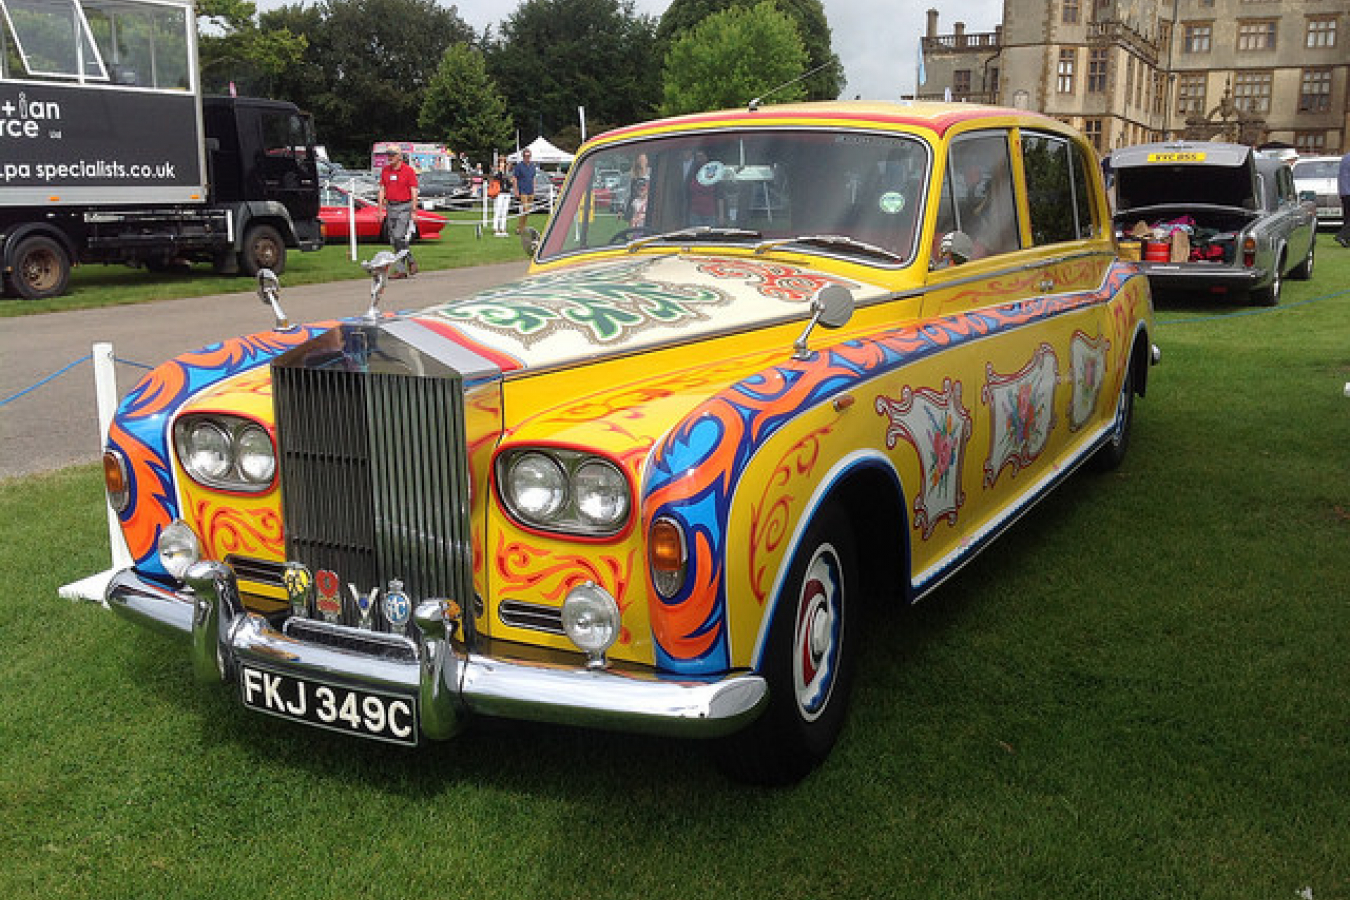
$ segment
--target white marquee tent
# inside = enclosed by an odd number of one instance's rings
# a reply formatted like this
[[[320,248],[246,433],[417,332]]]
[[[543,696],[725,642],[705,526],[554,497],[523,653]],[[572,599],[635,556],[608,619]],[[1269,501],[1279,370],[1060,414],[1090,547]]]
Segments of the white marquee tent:
[[[542,136],[539,136],[527,147],[531,152],[533,162],[542,165],[568,165],[575,159],[574,155],[559,149]],[[515,162],[520,159],[520,150],[508,155],[508,161]]]

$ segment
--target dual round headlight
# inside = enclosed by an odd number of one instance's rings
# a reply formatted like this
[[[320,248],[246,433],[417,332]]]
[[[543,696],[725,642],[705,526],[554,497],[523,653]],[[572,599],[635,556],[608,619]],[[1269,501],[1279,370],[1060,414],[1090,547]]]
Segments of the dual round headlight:
[[[498,460],[498,483],[502,499],[511,515],[526,526],[553,531],[594,536],[609,536],[621,530],[627,523],[632,504],[629,482],[621,470],[609,460],[579,451],[551,448],[506,451]]]
[[[272,484],[276,470],[276,457],[270,434],[256,421],[230,416],[191,415],[179,419],[174,426],[175,444],[180,462],[189,476],[200,483],[211,487],[253,492],[265,491]]]

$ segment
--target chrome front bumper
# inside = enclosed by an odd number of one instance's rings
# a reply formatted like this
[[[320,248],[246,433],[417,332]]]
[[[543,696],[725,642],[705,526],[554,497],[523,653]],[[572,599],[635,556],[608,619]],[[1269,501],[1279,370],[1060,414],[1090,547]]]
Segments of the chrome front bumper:
[[[105,597],[112,610],[143,625],[191,637],[193,666],[200,678],[213,682],[234,680],[240,665],[254,665],[319,682],[401,694],[418,699],[422,734],[431,739],[451,738],[460,728],[467,713],[687,737],[713,737],[736,731],[755,718],[768,698],[765,679],[745,672],[711,682],[669,680],[653,675],[489,657],[469,651],[454,640],[455,623],[446,619],[440,603],[421,604],[414,615],[416,639],[367,632],[305,620],[308,630],[348,634],[370,647],[367,652],[308,640],[277,630],[267,619],[243,608],[233,572],[223,564],[203,561],[188,573],[189,588],[177,591],[141,577],[130,568],[115,575]]]

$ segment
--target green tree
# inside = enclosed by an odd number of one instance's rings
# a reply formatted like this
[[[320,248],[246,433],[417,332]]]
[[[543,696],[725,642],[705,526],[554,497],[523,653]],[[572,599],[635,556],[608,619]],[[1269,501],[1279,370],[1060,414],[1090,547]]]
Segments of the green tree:
[[[803,72],[822,67],[805,80],[807,100],[834,100],[842,93],[845,83],[843,66],[832,48],[832,36],[821,0],[775,0],[777,7],[792,19],[807,53],[808,62]],[[761,0],[673,0],[656,27],[657,58],[664,59],[675,41],[710,16],[734,7],[749,8],[758,4]]]
[[[465,43],[456,43],[447,48],[424,96],[419,118],[421,132],[443,141],[457,153],[465,153],[474,160],[486,162],[491,160],[493,150],[510,148],[513,132],[505,101],[487,72],[483,53]]]
[[[474,40],[475,34],[453,8],[442,7],[433,0],[329,0],[317,10],[288,5],[259,18],[264,31],[272,27],[298,28],[309,42],[302,61],[282,74],[278,82],[287,97],[313,112],[320,139],[335,157],[348,162],[368,161],[372,142],[380,140],[414,140],[431,137],[420,134],[418,122],[423,98],[447,46]]]
[[[655,20],[635,13],[632,0],[524,0],[501,25],[500,36],[488,46],[488,68],[508,101],[510,114],[524,144],[540,134],[554,134],[578,121],[578,107],[584,107],[588,121],[625,124],[651,117],[659,98],[660,64],[653,55]]]
[[[203,90],[208,93],[224,93],[232,83],[240,93],[267,96],[273,94],[279,75],[300,62],[307,46],[306,38],[285,28],[263,30],[256,25],[257,4],[243,0],[198,0],[196,7],[199,36],[198,58]]]
[[[732,7],[708,17],[672,45],[666,59],[662,113],[669,115],[746,105],[750,100],[801,75],[806,69],[807,54],[793,21],[767,0],[751,8]],[[805,98],[805,86],[799,82],[774,91],[773,101],[784,102]]]

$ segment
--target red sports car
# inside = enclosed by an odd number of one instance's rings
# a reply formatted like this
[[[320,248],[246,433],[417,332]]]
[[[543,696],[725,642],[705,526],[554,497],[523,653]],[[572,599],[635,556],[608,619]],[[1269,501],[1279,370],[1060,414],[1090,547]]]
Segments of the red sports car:
[[[330,184],[321,188],[321,207],[319,213],[326,241],[347,241],[350,233],[348,202],[349,192]],[[389,242],[384,228],[385,216],[376,203],[357,196],[353,197],[355,228],[358,241],[372,241]],[[442,215],[418,209],[414,211],[418,240],[439,239],[448,220]]]

